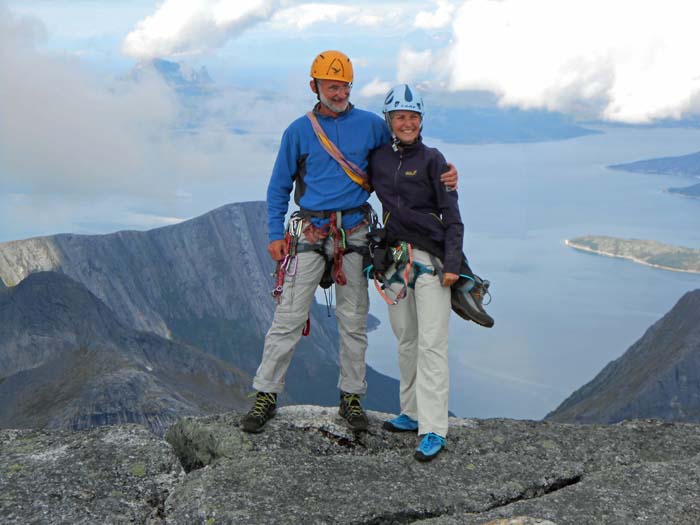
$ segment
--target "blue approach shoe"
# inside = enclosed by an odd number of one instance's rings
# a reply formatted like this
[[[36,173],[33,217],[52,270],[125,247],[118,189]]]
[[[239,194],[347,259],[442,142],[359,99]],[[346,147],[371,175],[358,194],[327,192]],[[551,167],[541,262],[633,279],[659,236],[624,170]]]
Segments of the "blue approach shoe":
[[[418,430],[418,422],[415,420],[404,414],[401,414],[397,417],[383,422],[382,429],[392,432],[414,432]]]
[[[446,442],[445,438],[431,432],[424,435],[422,440],[414,455],[414,458],[419,461],[425,462],[430,461],[435,458],[444,447]]]

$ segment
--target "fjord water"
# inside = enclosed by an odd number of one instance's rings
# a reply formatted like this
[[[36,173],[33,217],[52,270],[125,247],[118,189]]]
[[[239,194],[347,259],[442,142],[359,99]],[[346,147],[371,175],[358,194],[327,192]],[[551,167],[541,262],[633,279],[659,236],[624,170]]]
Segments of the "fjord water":
[[[610,170],[605,166],[644,159],[687,154],[700,150],[700,130],[601,128],[602,133],[558,142],[522,144],[466,145],[445,144],[426,138],[426,144],[437,147],[458,167],[460,206],[466,227],[465,250],[476,273],[492,281],[493,301],[487,308],[497,322],[491,330],[452,317],[450,329],[450,409],[460,417],[500,417],[541,419],[574,391],[593,378],[606,364],[620,356],[687,291],[700,288],[700,275],[654,269],[623,260],[583,253],[564,246],[564,239],[590,234],[645,239],[700,249],[700,201],[663,192],[666,187],[690,185],[698,181],[678,176],[647,175]],[[370,289],[371,310],[383,323],[370,337],[368,362],[378,370],[398,378],[395,344],[382,299]]]

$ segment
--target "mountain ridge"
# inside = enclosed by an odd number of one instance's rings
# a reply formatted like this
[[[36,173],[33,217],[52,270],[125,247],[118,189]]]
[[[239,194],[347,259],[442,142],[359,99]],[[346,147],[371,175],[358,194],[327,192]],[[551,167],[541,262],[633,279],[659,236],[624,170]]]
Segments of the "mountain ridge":
[[[273,286],[272,272],[276,268],[267,251],[266,207],[264,202],[245,202],[225,205],[187,221],[146,231],[124,231],[103,235],[62,234],[0,243],[0,279],[7,285],[15,285],[32,272],[53,271],[65,274],[83,285],[107,305],[121,323],[136,330],[151,332],[164,338],[194,346],[233,365],[251,375],[255,373],[261,357],[264,337],[273,317],[275,304],[269,293]],[[279,402],[321,403],[337,398],[338,356],[338,337],[335,319],[329,318],[325,307],[314,302],[310,311],[311,335],[303,338],[297,348],[287,378],[286,393]],[[398,381],[367,367],[367,381],[370,386],[365,401],[368,406],[383,410],[395,410],[398,406]]]
[[[185,415],[201,415],[224,410],[241,409],[248,404],[247,393],[251,376],[193,347],[170,341],[151,333],[133,330],[118,321],[109,308],[82,285],[63,274],[52,272],[37,272],[30,275],[16,286],[0,292],[0,349],[0,428],[67,428],[75,430],[110,424],[141,423],[157,434],[163,434],[170,425]]]
[[[676,175],[686,177],[700,178],[700,152],[685,155],[641,160],[629,163],[618,164],[607,166],[611,169],[619,170],[637,173],[650,174]],[[672,194],[676,194],[694,198],[700,198],[700,184],[696,184],[686,187],[669,188],[665,191]]]
[[[671,421],[700,422],[700,307],[700,289],[685,293],[670,311],[648,329],[643,336],[621,356],[607,365],[589,382],[574,392],[558,407],[546,416],[544,420],[567,423],[613,423],[632,418],[652,418]]]

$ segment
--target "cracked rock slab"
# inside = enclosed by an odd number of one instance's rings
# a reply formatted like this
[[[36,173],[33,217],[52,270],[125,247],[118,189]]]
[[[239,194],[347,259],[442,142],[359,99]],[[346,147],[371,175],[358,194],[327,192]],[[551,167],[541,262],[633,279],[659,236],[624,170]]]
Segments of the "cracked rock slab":
[[[182,419],[167,432],[167,443],[137,425],[110,427],[80,432],[42,431],[0,431],[0,518],[3,523],[57,523],[280,524],[394,524],[423,523],[433,525],[625,525],[634,523],[697,525],[700,521],[700,425],[649,421],[630,421],[615,425],[576,425],[532,421],[451,419],[446,451],[429,463],[418,463],[411,457],[419,439],[415,434],[395,434],[381,430],[381,422],[391,415],[369,412],[370,432],[353,434],[337,415],[337,407],[294,406],[281,408],[262,434],[246,434],[240,430],[240,413]]]
[[[503,519],[502,520],[490,521],[483,525],[555,525],[557,524],[548,520],[542,520],[538,518],[532,518],[528,516],[518,516],[517,518]]]
[[[411,457],[419,439],[415,434],[393,434],[380,429],[381,423],[387,415],[369,412],[371,431],[360,434],[350,433],[336,417],[336,408],[290,407],[281,409],[262,434],[246,434],[240,430],[240,416],[231,414],[207,418],[189,418],[172,427],[166,437],[190,468],[197,466],[166,500],[167,523],[179,524],[215,522],[228,523],[407,523],[447,514],[481,512],[525,498],[536,497],[577,481],[583,473],[582,463],[533,455],[520,457],[509,451],[496,454],[472,454],[463,433],[477,430],[477,424],[454,425],[450,432],[447,450],[431,463],[421,464]]]
[[[528,515],[553,520],[559,525],[613,525],[643,523],[683,525],[697,525],[700,521],[700,455],[687,460],[639,464],[603,470],[589,474],[578,484],[540,498],[513,503],[485,513],[446,516],[418,522],[427,525],[486,525],[519,523],[508,517]]]
[[[139,425],[125,425],[78,432],[31,430],[0,430],[0,520],[3,524],[26,523],[59,524],[130,523],[162,523],[164,499],[183,473],[180,463],[167,443]]]
[[[532,421],[451,419],[446,451],[431,463],[420,464],[411,457],[418,441],[416,434],[393,434],[380,429],[387,415],[369,411],[370,431],[353,435],[337,416],[337,407],[283,407],[262,434],[246,434],[240,430],[240,414],[181,419],[166,436],[190,474],[169,496],[165,504],[166,523],[318,523],[363,524],[405,523],[505,525],[625,524],[649,516],[649,523],[684,523],[684,514],[696,512],[691,495],[700,492],[693,458],[700,453],[700,431],[698,425],[635,420],[617,425],[571,425]],[[667,492],[679,495],[664,500]]]

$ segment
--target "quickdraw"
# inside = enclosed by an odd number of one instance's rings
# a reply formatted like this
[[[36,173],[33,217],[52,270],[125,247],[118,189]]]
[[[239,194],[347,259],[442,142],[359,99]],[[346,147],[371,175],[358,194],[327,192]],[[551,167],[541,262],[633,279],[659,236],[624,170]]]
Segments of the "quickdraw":
[[[278,261],[276,271],[276,279],[275,286],[271,293],[278,305],[281,300],[285,275],[292,277],[296,275],[298,262],[297,245],[303,229],[303,219],[295,214],[290,218],[285,235],[285,248],[286,256],[280,261]]]

